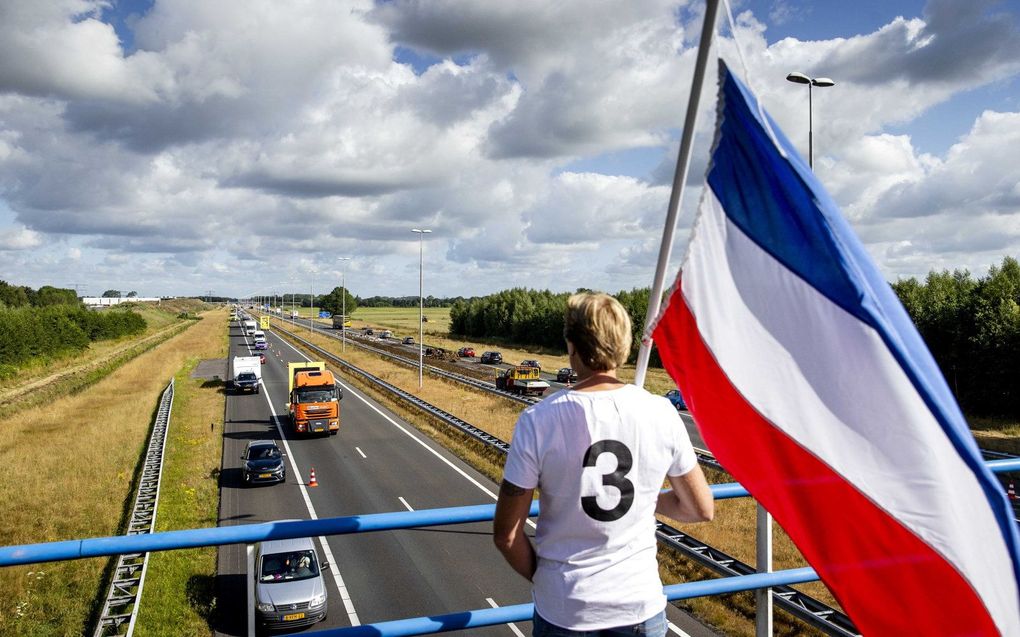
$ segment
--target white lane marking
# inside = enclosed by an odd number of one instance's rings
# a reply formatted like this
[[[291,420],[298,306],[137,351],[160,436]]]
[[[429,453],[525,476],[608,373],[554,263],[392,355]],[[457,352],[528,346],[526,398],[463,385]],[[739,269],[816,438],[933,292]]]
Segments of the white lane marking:
[[[318,518],[296,463],[295,456],[290,449],[276,413],[266,385],[260,379],[259,383],[262,387],[264,397],[272,414],[274,423],[286,450],[294,476],[297,482],[310,517],[313,520]],[[332,554],[325,537],[319,536],[319,541],[326,559],[330,564],[334,579],[352,626],[359,626],[360,622],[345,584],[339,570],[339,566]]]
[[[361,456],[363,459],[367,459],[367,457],[364,453],[360,448],[356,446],[355,449]]]
[[[506,626],[518,637],[525,637],[523,633],[518,629],[514,623],[507,623]],[[497,608],[500,606],[491,598],[486,598],[486,602],[493,608]]]
[[[497,500],[497,495],[469,475],[422,440],[387,415],[361,395],[353,388],[341,382],[340,384],[349,392],[360,400],[399,430],[416,442],[467,480],[493,499]],[[311,360],[287,341],[281,337],[282,341],[307,361]],[[532,520],[528,519],[527,524],[533,528],[537,527]]]
[[[683,637],[691,637],[689,634],[682,630],[674,624],[667,620],[667,628],[672,632]]]
[[[403,497],[398,496],[398,500],[406,507],[408,511],[414,511],[414,510]]]

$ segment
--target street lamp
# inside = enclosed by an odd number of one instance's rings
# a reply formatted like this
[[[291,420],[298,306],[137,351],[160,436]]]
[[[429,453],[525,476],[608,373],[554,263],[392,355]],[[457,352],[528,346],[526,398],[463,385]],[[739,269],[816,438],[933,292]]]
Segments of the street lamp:
[[[341,282],[342,292],[342,311],[341,322],[342,344],[342,352],[345,352],[346,340],[346,297],[347,293],[345,281],[345,277],[346,261],[350,261],[352,257],[337,257],[337,261],[342,262],[342,278]]]
[[[792,72],[785,77],[790,82],[807,85],[809,89],[809,165],[813,171],[813,147],[812,96],[812,87],[829,87],[834,86],[834,81],[829,78],[811,78],[804,74],[799,72]]]
[[[419,316],[419,389],[423,388],[423,288],[423,238],[424,234],[433,232],[428,229],[422,229],[414,228],[410,230],[419,235],[420,258],[419,261],[419,307],[420,311]]]

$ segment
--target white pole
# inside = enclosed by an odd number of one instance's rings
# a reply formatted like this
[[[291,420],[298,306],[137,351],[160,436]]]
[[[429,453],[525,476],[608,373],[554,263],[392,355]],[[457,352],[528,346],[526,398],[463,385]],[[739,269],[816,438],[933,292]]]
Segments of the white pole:
[[[419,273],[419,300],[420,302],[419,323],[419,389],[423,389],[423,308],[423,240],[424,232],[419,233],[420,254]]]
[[[428,229],[423,229],[413,228],[411,231],[419,234],[420,257],[419,264],[419,363],[419,389],[423,389],[423,289],[423,234],[433,232]]]
[[[773,569],[772,517],[759,502],[757,506],[756,529],[756,572],[761,573],[771,573]],[[770,637],[773,633],[773,602],[771,588],[760,588],[755,590],[756,606],[756,637]]]
[[[700,98],[710,48],[715,31],[715,25],[719,0],[707,0],[704,20],[691,90],[668,209],[653,285],[650,295],[645,325],[646,333],[659,312],[666,271],[668,268],[679,205],[682,200],[686,178],[688,173]],[[652,344],[651,334],[645,334],[640,346],[636,368],[634,384],[643,388]]]
[[[342,315],[341,320],[342,342],[342,352],[346,352],[346,296],[345,271],[345,266],[342,272]]]

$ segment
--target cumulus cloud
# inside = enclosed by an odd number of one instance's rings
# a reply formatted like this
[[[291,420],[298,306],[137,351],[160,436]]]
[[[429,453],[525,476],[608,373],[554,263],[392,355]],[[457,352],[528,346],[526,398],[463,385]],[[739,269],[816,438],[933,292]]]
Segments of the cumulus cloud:
[[[103,0],[0,3],[0,202],[13,219],[0,238],[0,267],[41,285],[56,271],[83,271],[112,288],[125,270],[165,292],[207,290],[210,275],[240,295],[248,284],[284,287],[312,274],[333,282],[336,254],[356,256],[348,273],[370,293],[416,293],[417,243],[410,227],[433,228],[427,247],[436,294],[481,293],[516,284],[614,289],[648,284],[656,256],[700,29],[699,5],[688,0],[479,2],[475,0],[412,1],[161,0],[131,22],[133,47],[124,52],[113,27],[103,22]],[[931,0],[920,15],[891,18],[868,33],[819,41],[769,39],[769,27],[790,18],[789,2],[776,0],[763,15],[740,14],[735,38],[724,29],[717,47],[735,70],[739,44],[748,62],[753,87],[793,141],[806,148],[807,96],[781,78],[791,70],[836,77],[837,87],[814,93],[816,169],[891,276],[926,263],[975,262],[1015,248],[1020,176],[1012,166],[1020,114],[988,111],[945,156],[924,155],[906,132],[888,130],[961,93],[1020,73],[1016,14],[1000,3]],[[703,98],[683,218],[696,203],[714,123],[711,81]],[[650,174],[630,177],[599,169],[599,158],[631,149],[665,158]],[[407,49],[429,61],[427,69],[399,62]]]

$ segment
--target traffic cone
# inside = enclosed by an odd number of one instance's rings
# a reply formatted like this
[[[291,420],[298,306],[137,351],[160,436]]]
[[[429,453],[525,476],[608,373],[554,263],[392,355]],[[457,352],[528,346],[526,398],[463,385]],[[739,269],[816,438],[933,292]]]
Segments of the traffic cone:
[[[308,487],[315,487],[319,486],[316,477],[315,470],[313,466],[310,471],[310,476],[309,480]]]
[[[1015,491],[1014,484],[1011,480],[1008,485],[1007,495],[1009,500],[1015,500],[1018,498]]]

